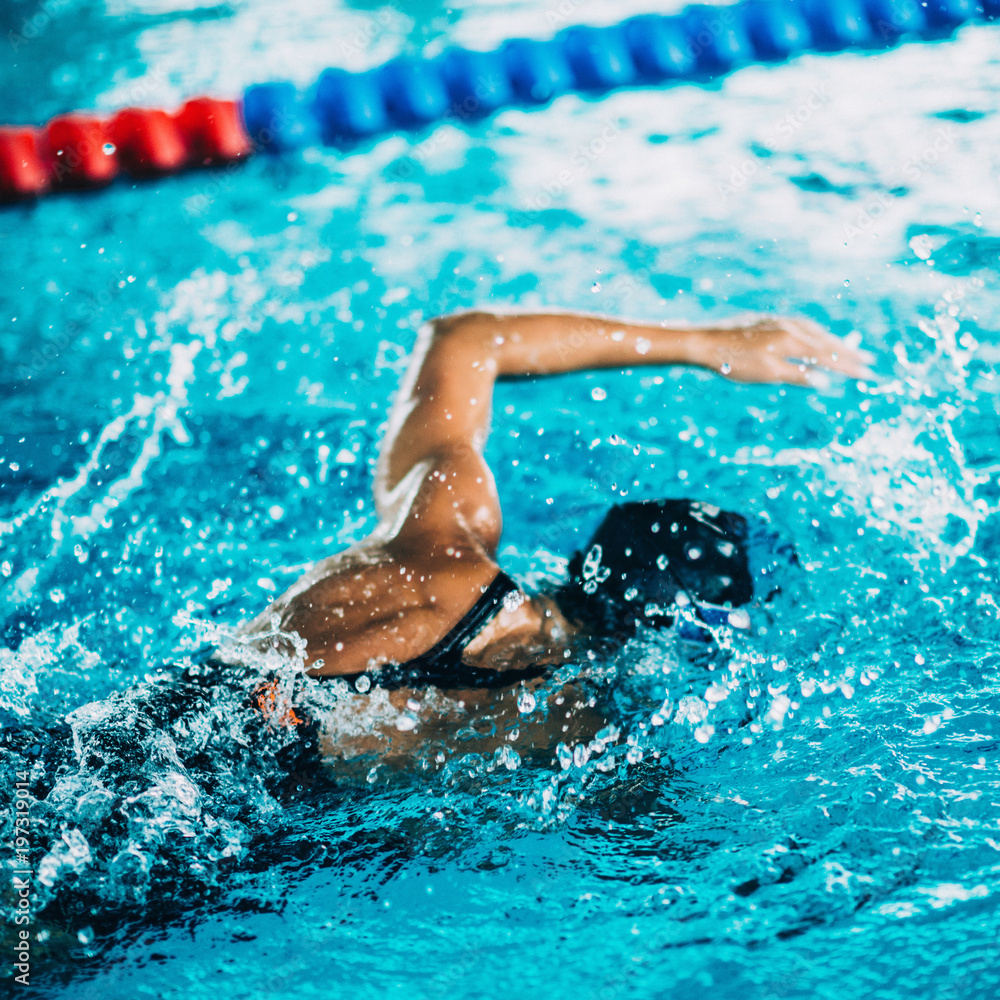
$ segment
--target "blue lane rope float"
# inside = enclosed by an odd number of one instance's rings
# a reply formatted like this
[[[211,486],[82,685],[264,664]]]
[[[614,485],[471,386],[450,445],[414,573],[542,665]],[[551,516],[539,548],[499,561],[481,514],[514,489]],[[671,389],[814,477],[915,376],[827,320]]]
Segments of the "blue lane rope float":
[[[994,22],[1000,15],[1000,0],[747,0],[730,6],[694,5],[674,15],[644,14],[609,27],[573,26],[549,40],[511,39],[490,53],[454,48],[433,59],[402,55],[375,69],[357,73],[335,68],[324,71],[315,85],[302,91],[289,81],[249,86],[240,102],[194,98],[175,113],[149,109],[124,109],[107,121],[91,115],[64,115],[40,128],[0,127],[0,198],[7,200],[41,195],[52,189],[94,186],[109,182],[121,169],[140,176],[239,159],[258,149],[288,150],[319,142],[348,146],[388,132],[423,128],[442,120],[473,121],[510,106],[540,106],[569,91],[597,94],[623,87],[711,81],[747,64],[780,62],[807,51],[834,52],[851,48],[884,49],[906,40],[939,40],[969,21]]]
[[[994,21],[1000,13],[1000,0],[793,0],[746,0],[731,6],[694,5],[675,15],[641,15],[609,27],[572,26],[549,40],[511,39],[491,53],[452,48],[436,59],[400,57],[376,69],[360,73],[326,70],[315,87],[301,92],[290,83],[272,83],[249,87],[242,102],[244,120],[250,136],[265,136],[272,148],[288,150],[312,141],[348,144],[385,132],[423,127],[443,118],[469,120],[488,115],[504,107],[543,105],[565,92],[602,92],[618,88],[715,79],[747,64],[785,60],[806,51],[833,52],[855,47],[877,49],[890,47],[905,38],[937,41],[968,21]]]

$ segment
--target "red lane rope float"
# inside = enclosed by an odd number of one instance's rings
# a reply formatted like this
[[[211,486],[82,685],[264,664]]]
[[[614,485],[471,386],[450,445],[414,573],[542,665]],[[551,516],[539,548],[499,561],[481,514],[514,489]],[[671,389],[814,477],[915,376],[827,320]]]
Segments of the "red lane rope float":
[[[119,166],[114,150],[110,148],[105,121],[97,118],[80,115],[65,115],[52,120],[44,131],[46,150],[50,156],[47,182],[54,177],[59,185],[65,187],[81,187],[102,185],[110,182],[118,174]]]
[[[234,161],[250,154],[253,147],[244,127],[237,102],[200,97],[187,101],[174,115],[158,109],[126,108],[106,119],[91,115],[73,114],[56,117],[43,128],[0,127],[0,198],[8,200],[36,197],[54,189],[94,188],[108,184],[123,170],[138,178],[172,173],[182,168]]]
[[[39,148],[39,130],[34,128],[1,128],[0,133],[0,194],[6,197],[26,197],[42,193],[49,188],[48,172]]]

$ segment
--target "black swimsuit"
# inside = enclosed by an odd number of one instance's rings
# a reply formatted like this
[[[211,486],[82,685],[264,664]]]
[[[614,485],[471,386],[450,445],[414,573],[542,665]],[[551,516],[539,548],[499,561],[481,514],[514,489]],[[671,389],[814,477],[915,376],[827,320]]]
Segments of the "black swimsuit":
[[[462,655],[466,646],[504,608],[505,598],[520,588],[501,570],[484,593],[449,632],[429,650],[404,664],[387,664],[375,670],[351,674],[335,675],[335,679],[345,680],[361,690],[357,682],[362,677],[386,690],[433,685],[443,689],[508,687],[521,681],[543,676],[549,669],[546,665],[533,665],[523,668],[500,671],[472,666],[463,661]]]

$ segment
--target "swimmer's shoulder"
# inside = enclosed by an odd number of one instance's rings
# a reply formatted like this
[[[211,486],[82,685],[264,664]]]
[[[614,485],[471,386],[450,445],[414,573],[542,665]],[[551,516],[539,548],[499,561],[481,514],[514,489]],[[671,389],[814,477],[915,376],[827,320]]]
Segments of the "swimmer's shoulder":
[[[446,545],[430,553],[384,544],[357,546],[323,560],[312,567],[256,617],[239,628],[239,639],[261,650],[274,649],[293,655],[296,651],[292,633],[306,642],[306,665],[322,672],[323,676],[354,673],[389,663],[402,663],[419,656],[450,631],[496,578],[500,566],[480,553]]]

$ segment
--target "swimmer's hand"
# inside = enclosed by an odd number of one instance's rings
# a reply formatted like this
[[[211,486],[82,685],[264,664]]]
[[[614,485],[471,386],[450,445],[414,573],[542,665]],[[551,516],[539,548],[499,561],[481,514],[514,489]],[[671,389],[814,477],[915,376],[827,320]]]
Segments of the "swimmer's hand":
[[[718,372],[735,381],[749,383],[782,383],[819,388],[829,386],[828,372],[834,372],[858,379],[874,379],[875,375],[869,366],[875,359],[871,353],[851,346],[811,320],[770,317],[761,319],[750,325],[702,329],[693,346],[693,363]]]

